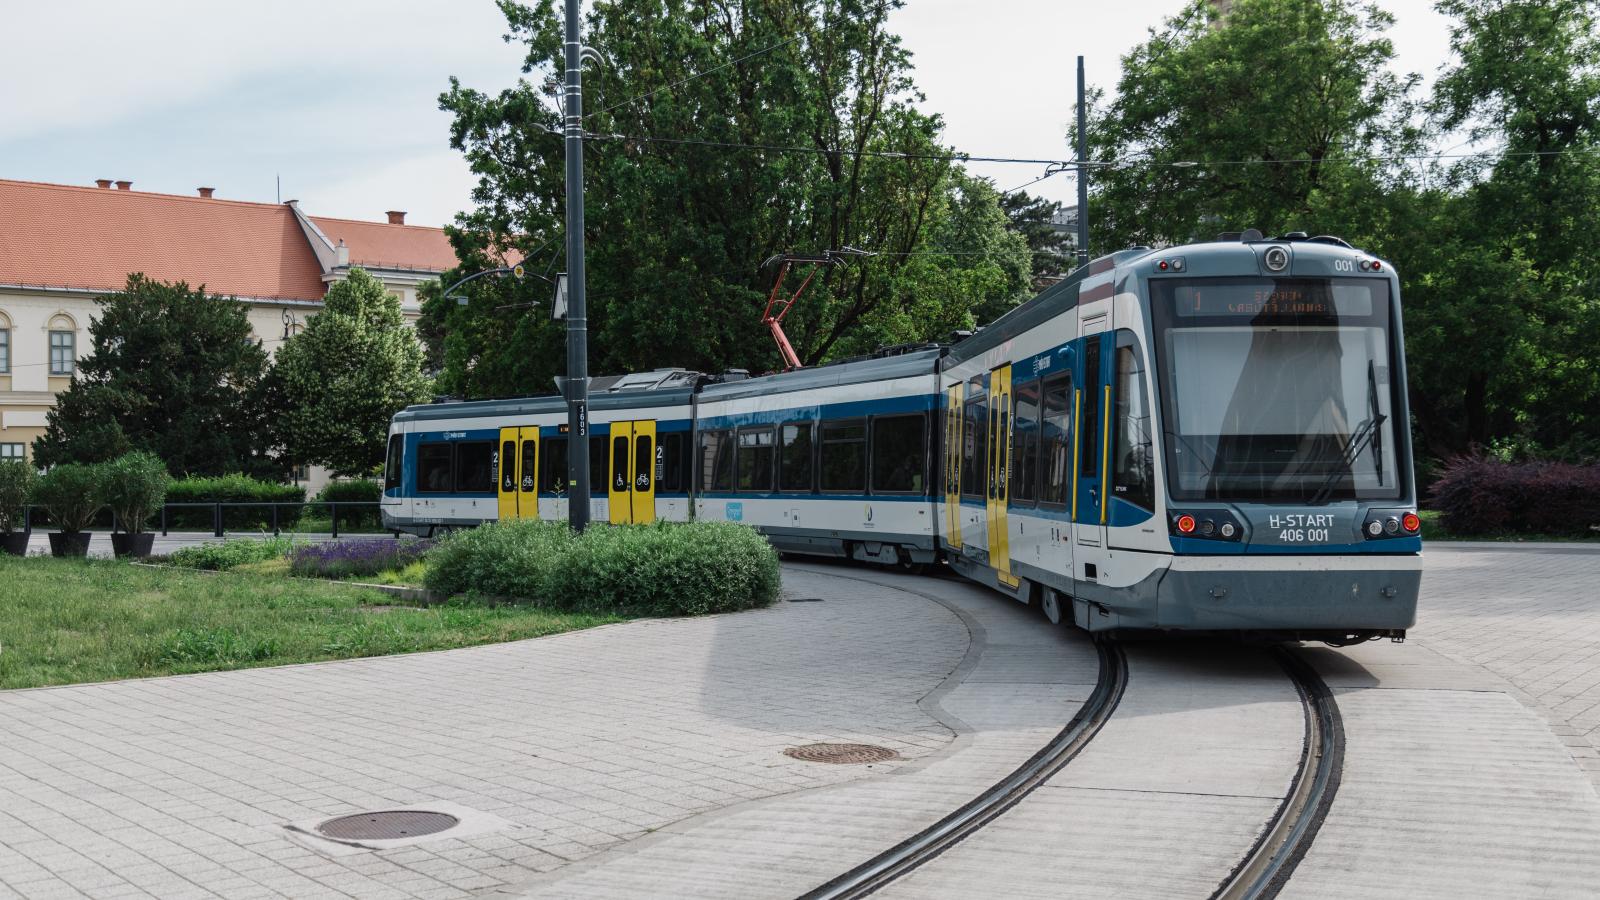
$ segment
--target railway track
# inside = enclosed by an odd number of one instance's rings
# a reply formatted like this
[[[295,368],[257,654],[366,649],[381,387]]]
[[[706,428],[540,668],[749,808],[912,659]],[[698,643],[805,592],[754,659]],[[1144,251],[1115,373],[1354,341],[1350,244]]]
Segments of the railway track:
[[[1113,715],[1127,685],[1129,664],[1121,645],[1111,640],[1096,641],[1099,669],[1094,691],[1068,724],[1045,747],[990,789],[919,833],[801,896],[800,900],[846,900],[870,895],[959,843],[1011,809],[1075,758]],[[1288,793],[1255,843],[1216,889],[1209,900],[1269,900],[1278,894],[1310,847],[1338,789],[1344,754],[1344,732],[1339,710],[1330,690],[1312,667],[1292,648],[1278,647],[1271,652],[1300,697],[1305,725],[1301,756]],[[830,572],[835,577],[853,577]]]
[[[1120,645],[1109,641],[1098,641],[1096,647],[1100,663],[1096,687],[1072,720],[1051,742],[1000,782],[925,830],[803,895],[801,900],[843,900],[866,896],[904,875],[984,827],[1027,796],[1067,764],[1088,744],[1113,713],[1127,684],[1127,659]]]
[[[1211,896],[1213,900],[1269,900],[1277,895],[1311,845],[1337,792],[1343,764],[1345,741],[1342,719],[1334,697],[1317,672],[1292,649],[1281,647],[1272,651],[1299,694],[1305,716],[1305,736],[1300,763],[1290,790],[1269,825],[1247,855]]]

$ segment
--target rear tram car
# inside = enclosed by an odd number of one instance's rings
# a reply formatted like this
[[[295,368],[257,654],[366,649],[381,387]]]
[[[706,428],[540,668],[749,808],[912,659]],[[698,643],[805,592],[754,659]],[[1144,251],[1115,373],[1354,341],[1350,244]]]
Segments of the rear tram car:
[[[919,568],[941,560],[963,575],[1093,632],[1205,631],[1344,642],[1403,635],[1414,621],[1421,566],[1406,400],[1398,283],[1389,265],[1335,238],[1245,237],[1160,250],[1137,248],[1098,259],[985,328],[958,342],[756,378],[667,370],[596,382],[591,392],[592,518],[617,523],[697,519],[741,521],[759,528],[779,550]],[[422,534],[499,518],[566,518],[566,410],[560,397],[414,405],[393,418],[383,504],[387,527]]]

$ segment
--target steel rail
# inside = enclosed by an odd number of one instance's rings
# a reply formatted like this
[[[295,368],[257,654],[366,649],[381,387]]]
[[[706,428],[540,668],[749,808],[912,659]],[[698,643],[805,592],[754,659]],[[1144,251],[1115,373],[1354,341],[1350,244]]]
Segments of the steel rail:
[[[996,819],[1069,763],[1094,737],[1116,709],[1126,687],[1128,668],[1124,650],[1113,641],[1095,641],[1100,664],[1094,691],[1069,723],[1041,750],[998,783],[925,830],[801,896],[801,900],[836,900],[864,897],[927,862]]]
[[[1338,790],[1343,766],[1345,739],[1342,718],[1335,699],[1320,675],[1293,650],[1279,647],[1273,653],[1300,695],[1305,719],[1305,735],[1300,763],[1290,790],[1267,827],[1243,859],[1211,895],[1211,900],[1269,900],[1279,893],[1314,840]]]

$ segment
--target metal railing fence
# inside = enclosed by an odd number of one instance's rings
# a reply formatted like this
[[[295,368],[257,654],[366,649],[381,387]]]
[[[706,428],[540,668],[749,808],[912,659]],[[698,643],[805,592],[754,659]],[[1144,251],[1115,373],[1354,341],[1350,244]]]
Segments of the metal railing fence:
[[[307,507],[326,507],[329,516],[331,537],[340,537],[340,519],[343,512],[348,532],[369,522],[381,532],[381,503],[377,501],[333,501],[307,500],[299,501],[265,502],[227,501],[181,502],[163,504],[158,514],[153,514],[146,524],[158,524],[160,533],[165,536],[172,527],[194,522],[201,517],[182,515],[181,510],[209,510],[211,514],[207,523],[214,537],[224,537],[229,524],[224,510],[239,509],[263,511],[260,516],[233,516],[234,530],[270,530],[276,537],[284,526],[294,526],[304,519]],[[37,505],[24,506],[23,531],[31,531],[35,520],[34,511],[44,509]],[[112,532],[123,530],[113,513],[110,517]]]

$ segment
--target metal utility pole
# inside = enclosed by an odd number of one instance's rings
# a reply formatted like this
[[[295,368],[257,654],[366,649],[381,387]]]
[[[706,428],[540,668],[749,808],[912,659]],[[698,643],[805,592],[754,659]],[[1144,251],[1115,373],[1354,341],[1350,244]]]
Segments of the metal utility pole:
[[[588,382],[584,224],[582,97],[581,87],[582,47],[580,36],[579,0],[565,0],[565,176],[568,285],[567,332],[568,371],[566,385],[568,414],[569,524],[576,531],[583,532],[590,520],[590,481],[588,401]]]
[[[1086,116],[1086,91],[1084,57],[1080,55],[1077,59],[1077,88],[1078,98],[1077,121],[1077,195],[1078,199],[1077,218],[1077,256],[1080,267],[1089,262],[1088,234],[1087,139]]]

